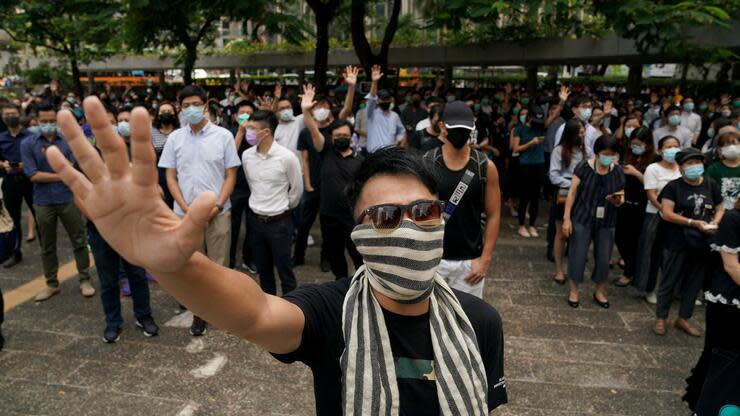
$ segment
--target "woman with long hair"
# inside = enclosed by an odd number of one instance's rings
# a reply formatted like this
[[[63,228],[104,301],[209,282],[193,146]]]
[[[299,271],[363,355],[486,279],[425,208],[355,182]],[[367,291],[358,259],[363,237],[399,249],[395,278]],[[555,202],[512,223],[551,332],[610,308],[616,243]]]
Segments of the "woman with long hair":
[[[556,234],[553,245],[553,255],[555,262],[555,271],[554,280],[559,284],[565,284],[566,280],[564,272],[563,262],[565,252],[566,238],[562,230],[565,203],[576,166],[588,156],[584,144],[585,128],[579,119],[570,119],[565,125],[560,144],[554,148],[551,155],[550,166],[548,176],[551,182],[556,189],[554,197],[555,203],[553,207],[555,214]]]
[[[614,284],[620,288],[630,284],[635,274],[638,253],[636,241],[640,238],[647,200],[644,190],[644,173],[649,164],[655,162],[655,152],[652,132],[647,127],[640,127],[632,132],[625,152],[623,169],[625,174],[625,204],[620,207],[617,212],[617,224],[615,232],[615,243],[624,261],[624,270],[622,275]]]

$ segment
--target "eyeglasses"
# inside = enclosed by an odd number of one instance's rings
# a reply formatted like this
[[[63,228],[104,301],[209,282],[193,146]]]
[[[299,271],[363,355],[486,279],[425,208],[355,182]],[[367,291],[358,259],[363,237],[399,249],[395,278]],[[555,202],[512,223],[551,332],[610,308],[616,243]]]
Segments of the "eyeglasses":
[[[363,222],[364,218],[368,217],[374,229],[378,231],[387,232],[393,231],[399,227],[404,217],[404,212],[417,225],[423,227],[435,227],[442,224],[442,217],[444,202],[437,200],[419,200],[407,205],[393,204],[384,204],[372,206],[363,211],[357,221],[358,224]]]

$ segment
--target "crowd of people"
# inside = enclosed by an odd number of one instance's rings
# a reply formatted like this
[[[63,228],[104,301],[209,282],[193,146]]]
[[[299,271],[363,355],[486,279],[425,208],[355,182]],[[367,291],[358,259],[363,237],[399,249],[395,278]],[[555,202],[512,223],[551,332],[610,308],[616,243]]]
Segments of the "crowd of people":
[[[132,297],[136,324],[147,337],[159,334],[149,300],[150,273],[195,315],[189,333],[201,337],[210,321],[260,345],[284,362],[303,361],[314,369],[318,411],[360,411],[366,406],[397,405],[398,397],[447,397],[442,414],[459,414],[461,404],[472,414],[483,414],[506,401],[500,317],[482,300],[503,214],[515,216],[521,239],[539,238],[540,204],[548,204],[546,224],[547,258],[554,262],[553,281],[566,286],[564,302],[577,309],[592,245],[593,303],[610,309],[607,288],[632,286],[655,306],[654,334],[664,336],[673,299],[680,299],[675,328],[697,338],[703,331],[691,320],[696,304],[706,301],[705,350],[691,377],[686,399],[692,408],[708,405],[701,390],[717,351],[740,353],[737,325],[740,320],[740,213],[740,97],[681,94],[681,90],[651,89],[637,96],[565,86],[533,96],[508,84],[499,89],[445,89],[440,80],[428,87],[422,83],[394,92],[380,87],[383,75],[379,67],[372,68],[369,93],[357,95],[359,68],[346,67],[341,87],[318,93],[313,86],[256,88],[245,82],[208,91],[192,84],[174,92],[150,88],[103,89],[83,105],[74,93],[62,94],[56,82],[40,94],[28,93],[23,99],[3,100],[0,145],[3,204],[13,222],[6,235],[6,270],[23,261],[22,202],[29,208],[27,241],[39,238],[46,286],[34,299],[39,303],[59,294],[56,223],[60,220],[73,247],[82,296],[93,297],[97,291],[90,281],[88,243],[95,261],[106,324],[102,339],[113,344],[122,335],[121,290]],[[223,308],[244,305],[226,295],[224,306],[207,305],[192,291],[229,289],[204,277],[215,266],[244,271],[258,278],[259,288],[238,283],[244,295],[271,311],[247,307],[248,326]],[[453,361],[435,368],[437,387],[387,384],[362,386],[375,376],[387,381],[401,367],[391,365],[403,348],[408,356],[445,357]],[[306,263],[306,248],[320,241],[320,268],[337,279],[325,289],[298,288],[294,269]],[[417,324],[397,317],[427,312],[424,344],[397,344],[419,329]],[[153,231],[115,231],[110,218],[129,223],[139,214],[151,219]],[[114,206],[116,188],[99,184],[116,180],[139,197]],[[187,227],[188,244],[204,255],[190,257],[176,229]],[[339,375],[352,375],[341,392],[325,385]],[[382,348],[372,348],[362,339],[369,334],[382,340]],[[64,156],[84,172],[66,168],[52,154]],[[620,278],[609,282],[610,267],[623,268]],[[277,303],[276,273],[285,303]],[[175,273],[175,265],[188,263],[191,269]],[[165,264],[170,246],[177,261]],[[367,367],[367,357],[387,365]],[[145,136],[151,161],[142,149],[141,138]],[[311,235],[318,216],[321,236]],[[162,252],[156,260],[146,250]],[[78,131],[86,143],[75,142]]]

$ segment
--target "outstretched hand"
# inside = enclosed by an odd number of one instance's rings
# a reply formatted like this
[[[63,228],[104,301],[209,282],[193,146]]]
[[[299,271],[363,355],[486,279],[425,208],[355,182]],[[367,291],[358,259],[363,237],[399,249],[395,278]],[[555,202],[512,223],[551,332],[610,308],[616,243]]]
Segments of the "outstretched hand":
[[[375,82],[379,81],[383,76],[384,75],[381,71],[381,67],[378,65],[374,65],[371,69],[371,80]]]
[[[87,217],[94,223],[105,240],[119,253],[130,262],[154,272],[173,272],[181,269],[203,242],[204,231],[216,201],[216,196],[210,192],[200,194],[190,205],[186,216],[181,220],[160,198],[155,152],[151,144],[149,113],[142,107],[135,108],[131,115],[131,161],[128,157],[125,144],[108,121],[104,107],[96,97],[88,97],[84,102],[85,114],[102,153],[102,157],[86,139],[75,118],[70,111],[61,111],[57,116],[58,123],[84,173],[75,169],[56,147],[50,147],[47,152],[49,162],[65,184],[72,190],[76,204]]]
[[[303,93],[301,97],[301,110],[311,110],[315,103],[314,99],[315,95],[315,87],[310,84],[306,84],[303,88]]]
[[[356,85],[358,75],[360,70],[359,67],[355,67],[351,65],[350,65],[345,68],[344,76],[345,82],[349,85],[347,86],[352,86]]]

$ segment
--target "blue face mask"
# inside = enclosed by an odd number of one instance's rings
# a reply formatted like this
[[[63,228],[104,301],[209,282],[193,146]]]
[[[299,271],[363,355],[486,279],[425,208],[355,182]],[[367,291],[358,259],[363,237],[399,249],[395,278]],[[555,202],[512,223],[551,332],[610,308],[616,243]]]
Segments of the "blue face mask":
[[[612,165],[615,161],[615,157],[613,156],[599,155],[599,164],[604,167],[608,167]]]
[[[524,115],[520,115],[519,117],[520,121],[522,124],[526,123],[527,116],[525,113]]]
[[[680,115],[673,114],[675,115],[671,115],[668,119],[668,123],[673,126],[677,126],[680,124],[681,120],[681,119]]]
[[[37,126],[32,126],[27,129],[27,130],[33,134],[37,135],[40,134],[40,128],[37,124]]]
[[[130,127],[129,122],[125,121],[122,121],[117,124],[117,130],[118,134],[124,137],[129,137],[130,135]]]
[[[238,122],[240,125],[249,120],[250,116],[250,115],[245,113],[238,116]]]
[[[680,149],[677,148],[671,148],[664,150],[662,153],[662,158],[666,161],[670,163],[674,163],[675,162],[675,158]]]
[[[204,106],[199,106],[191,105],[184,109],[183,112],[184,119],[191,125],[197,124],[201,122],[204,116]]]
[[[690,112],[694,110],[694,103],[687,103],[685,104],[684,105],[684,110],[688,112]]]
[[[584,122],[588,122],[592,114],[592,109],[590,108],[583,108],[585,109],[581,109],[580,112],[579,118]]]
[[[636,128],[629,127],[625,127],[624,132],[626,138],[630,138],[632,133],[635,129]]]
[[[634,155],[639,156],[645,153],[646,148],[643,146],[632,144],[631,146],[631,150]]]
[[[292,108],[290,109],[285,109],[281,111],[280,110],[279,116],[281,121],[288,122],[293,120],[294,116]]]
[[[448,102],[452,102],[456,100],[456,96],[452,95],[446,97],[447,101]]]
[[[707,135],[711,138],[713,138],[714,134],[714,129],[711,127],[710,126],[707,130]]]
[[[694,164],[684,169],[684,175],[686,179],[694,181],[698,179],[702,176],[704,172],[704,168],[703,164]]]
[[[525,98],[527,97],[521,99],[521,101],[522,105],[527,106],[529,103],[529,98]]]
[[[56,133],[57,127],[56,123],[40,123],[39,127],[41,134],[46,135],[50,135]]]

